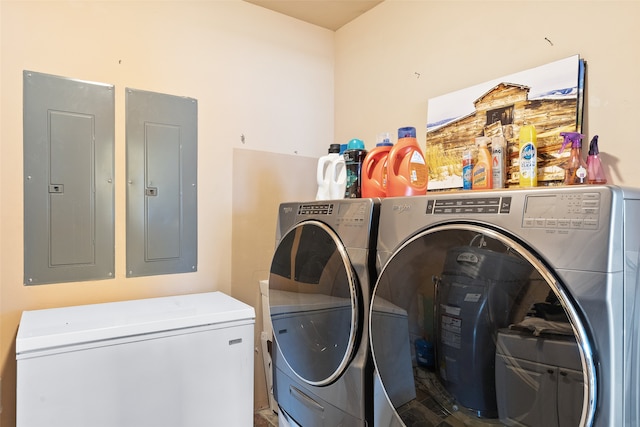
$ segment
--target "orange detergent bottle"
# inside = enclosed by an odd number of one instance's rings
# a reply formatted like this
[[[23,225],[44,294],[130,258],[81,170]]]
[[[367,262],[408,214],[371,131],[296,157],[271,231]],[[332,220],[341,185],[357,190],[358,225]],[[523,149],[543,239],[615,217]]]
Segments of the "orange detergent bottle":
[[[365,157],[362,168],[362,197],[386,197],[387,193],[387,165],[388,155],[393,145],[390,141],[389,133],[384,133],[378,136],[378,141],[375,148],[370,151]]]
[[[387,167],[388,180],[387,185],[387,197],[425,195],[427,191],[428,177],[428,170],[423,153],[418,144],[416,137],[416,129],[413,127],[403,127],[398,130],[398,141],[392,148],[388,154]]]

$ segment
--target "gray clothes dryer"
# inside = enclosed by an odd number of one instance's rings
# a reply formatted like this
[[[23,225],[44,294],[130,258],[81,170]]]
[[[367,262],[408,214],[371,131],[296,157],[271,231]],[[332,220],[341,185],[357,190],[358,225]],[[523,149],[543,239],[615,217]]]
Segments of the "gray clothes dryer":
[[[374,369],[374,425],[379,427],[451,425],[553,427],[631,427],[640,426],[640,282],[640,191],[612,186],[575,186],[563,187],[427,194],[427,196],[383,199],[381,205],[377,252],[378,278],[373,292],[370,316],[370,340]]]
[[[275,398],[280,408],[279,422],[281,426],[325,427],[346,426],[370,426],[372,422],[373,395],[372,390],[372,365],[368,343],[368,317],[372,286],[375,280],[375,247],[380,202],[376,199],[346,199],[304,203],[285,203],[279,206],[276,246],[269,277],[269,307],[274,333],[273,368]]]

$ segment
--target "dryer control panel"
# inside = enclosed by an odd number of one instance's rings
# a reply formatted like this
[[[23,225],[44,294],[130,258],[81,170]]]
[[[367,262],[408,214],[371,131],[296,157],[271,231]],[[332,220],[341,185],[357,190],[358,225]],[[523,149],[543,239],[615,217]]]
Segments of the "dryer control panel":
[[[600,193],[594,192],[571,192],[567,193],[532,195],[527,195],[524,209],[522,227],[527,228],[568,229],[583,229],[594,230],[598,229],[600,208]]]
[[[282,203],[279,208],[278,227],[276,234],[276,242],[280,240],[288,230],[305,221],[315,220],[323,223],[339,234],[342,244],[346,247],[351,248],[368,249],[374,232],[377,228],[378,222],[379,200],[368,198],[356,198],[352,199],[339,199],[328,201],[316,201],[300,203],[294,202]]]
[[[371,213],[371,204],[367,201],[360,201],[357,199],[347,199],[347,201],[343,201],[327,203],[317,203],[299,204],[297,212],[298,216],[305,219],[310,218],[314,218],[336,226],[363,227],[370,225]]]

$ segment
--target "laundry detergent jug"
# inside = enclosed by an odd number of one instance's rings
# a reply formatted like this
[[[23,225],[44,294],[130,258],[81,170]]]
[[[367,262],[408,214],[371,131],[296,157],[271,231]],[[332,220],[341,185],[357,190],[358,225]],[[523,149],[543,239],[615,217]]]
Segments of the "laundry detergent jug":
[[[318,162],[317,171],[317,180],[318,188],[316,200],[340,199],[344,197],[346,185],[346,172],[344,159],[340,152],[340,144],[331,144],[327,155],[320,158]]]
[[[388,155],[387,166],[388,181],[387,182],[387,197],[402,196],[425,195],[427,191],[428,177],[428,171],[425,159],[423,153],[418,144],[416,137],[416,129],[413,127],[403,127],[398,130],[398,141],[391,149]]]
[[[370,151],[365,157],[362,168],[362,197],[386,197],[387,179],[387,164],[388,154],[393,145],[390,141],[389,134],[385,133],[379,136],[378,141],[375,148]]]

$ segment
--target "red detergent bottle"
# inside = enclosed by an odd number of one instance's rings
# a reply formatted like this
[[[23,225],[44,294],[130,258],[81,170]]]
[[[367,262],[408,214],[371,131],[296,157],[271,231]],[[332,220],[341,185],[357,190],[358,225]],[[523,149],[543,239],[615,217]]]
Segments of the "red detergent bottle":
[[[403,127],[398,130],[398,141],[392,148],[388,154],[387,167],[388,180],[387,185],[387,197],[425,195],[427,191],[428,177],[428,171],[425,159],[416,138],[416,129],[413,127]]]
[[[388,155],[393,145],[390,141],[389,133],[383,133],[378,136],[378,141],[375,148],[370,151],[366,156],[363,163],[362,172],[362,197],[386,197],[387,191],[387,163]]]

